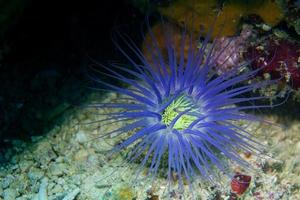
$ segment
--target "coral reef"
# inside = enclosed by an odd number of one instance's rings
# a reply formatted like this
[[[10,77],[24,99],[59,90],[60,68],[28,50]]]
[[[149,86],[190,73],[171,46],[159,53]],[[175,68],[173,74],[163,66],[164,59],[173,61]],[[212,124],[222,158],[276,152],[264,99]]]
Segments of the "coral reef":
[[[261,40],[252,45],[247,51],[246,56],[249,59],[253,61],[251,64],[253,68],[257,68],[264,67],[259,75],[267,77],[271,79],[275,79],[282,78],[281,84],[287,84],[296,89],[300,87],[300,68],[299,70],[300,62],[300,43],[289,39],[278,38],[274,36],[269,37]]]
[[[240,65],[244,60],[243,56],[248,47],[248,43],[250,43],[256,35],[256,32],[251,25],[245,25],[238,36],[227,37],[215,38],[214,43],[215,46],[213,50],[212,55],[215,61],[215,69],[219,75],[220,74],[225,73]],[[170,29],[172,30],[173,44],[175,49],[180,49],[182,45],[181,42],[183,40],[182,35],[179,28],[175,26],[170,24],[166,25],[161,23],[159,23],[151,27],[152,36],[148,33],[147,33],[143,42],[143,51],[142,51],[146,58],[150,61],[153,59],[153,53],[150,49],[154,47],[151,44],[151,37],[155,37],[157,40],[157,46],[161,49],[162,55],[165,59],[167,54],[166,43],[163,36],[163,30]],[[185,42],[183,51],[184,59],[187,59],[189,47],[187,46],[192,44],[193,48],[201,48],[201,41],[194,39],[189,45],[188,43],[191,38],[187,34],[185,37]],[[160,67],[154,64],[155,68]],[[206,51],[205,54],[209,54]]]
[[[216,29],[213,30],[212,35],[214,37],[218,36],[220,30],[220,36],[232,36],[236,34],[238,30],[240,21],[242,17],[253,15],[257,16],[263,20],[263,21],[271,26],[278,24],[283,18],[283,11],[275,1],[270,0],[238,1],[240,0],[230,1],[226,1],[222,6],[218,4],[217,0],[208,1],[202,0],[180,0],[175,2],[168,7],[163,7],[160,9],[162,14],[175,21],[179,24],[187,23],[189,24],[191,28],[197,32],[201,29],[208,31],[212,24],[215,24]],[[215,21],[215,15],[218,11],[218,16]],[[192,23],[190,23],[193,18]]]
[[[243,52],[246,51],[247,45],[248,40],[249,42],[249,37],[254,35],[253,31],[251,26],[245,25],[242,30],[239,36],[230,37],[226,37],[216,38],[215,41],[215,47],[213,53],[212,53],[214,58],[215,56],[216,64],[216,69],[219,74],[225,73],[231,70],[235,67],[240,65],[243,60]]]

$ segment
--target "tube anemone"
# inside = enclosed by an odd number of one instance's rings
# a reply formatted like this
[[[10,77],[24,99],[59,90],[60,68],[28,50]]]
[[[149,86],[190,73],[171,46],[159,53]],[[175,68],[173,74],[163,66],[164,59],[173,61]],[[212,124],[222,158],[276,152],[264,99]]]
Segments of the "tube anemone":
[[[236,125],[235,121],[246,120],[251,121],[260,120],[256,117],[243,111],[269,106],[250,104],[243,104],[265,98],[261,96],[250,96],[245,94],[272,83],[273,81],[245,83],[254,76],[259,70],[239,72],[243,66],[237,66],[232,70],[218,75],[215,71],[218,55],[213,55],[216,42],[209,43],[210,39],[209,34],[203,39],[201,47],[195,47],[193,37],[183,30],[180,43],[176,46],[168,25],[164,33],[166,54],[165,55],[153,33],[149,30],[152,41],[147,50],[152,53],[149,60],[132,40],[125,36],[120,36],[131,52],[126,51],[116,42],[118,48],[131,64],[131,68],[121,65],[113,64],[109,66],[101,66],[107,71],[106,76],[125,83],[130,87],[119,86],[96,77],[91,77],[99,84],[126,97],[115,103],[99,103],[90,105],[99,109],[114,109],[116,111],[104,114],[106,118],[101,122],[108,122],[111,126],[114,122],[121,121],[125,122],[123,126],[99,137],[105,137],[113,135],[124,139],[111,150],[116,153],[123,149],[128,149],[128,162],[138,162],[140,167],[138,171],[146,168],[149,174],[154,179],[159,171],[165,174],[170,185],[174,175],[178,176],[178,184],[182,186],[184,180],[191,184],[196,176],[211,180],[215,175],[217,169],[226,174],[230,174],[229,163],[234,162],[244,167],[249,167],[248,163],[240,156],[239,151],[251,152],[255,154],[261,153],[261,145],[253,139],[251,133]],[[140,60],[136,62],[129,55],[133,53]]]

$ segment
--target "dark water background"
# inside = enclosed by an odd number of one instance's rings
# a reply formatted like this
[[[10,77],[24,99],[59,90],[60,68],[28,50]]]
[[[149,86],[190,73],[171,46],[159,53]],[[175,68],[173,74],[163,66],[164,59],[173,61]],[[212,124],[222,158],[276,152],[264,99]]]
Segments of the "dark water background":
[[[9,138],[27,139],[33,135],[39,135],[46,131],[55,118],[61,113],[79,103],[86,90],[85,85],[88,80],[85,73],[89,61],[88,56],[96,59],[101,62],[107,60],[122,59],[112,43],[112,33],[114,29],[125,30],[135,33],[140,34],[140,27],[133,26],[145,18],[140,11],[124,0],[100,1],[72,1],[46,0],[42,1],[32,0],[21,5],[22,11],[16,13],[13,19],[5,25],[6,30],[1,32],[0,45],[1,55],[0,64],[0,146],[5,146]]]

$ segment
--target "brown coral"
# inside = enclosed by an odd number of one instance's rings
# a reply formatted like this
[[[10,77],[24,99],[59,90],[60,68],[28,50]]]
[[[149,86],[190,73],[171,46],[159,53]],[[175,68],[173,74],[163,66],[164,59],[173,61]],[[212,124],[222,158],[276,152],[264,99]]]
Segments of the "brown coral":
[[[193,22],[188,25],[196,31],[200,30],[200,27],[204,28],[204,30],[209,30],[213,23],[215,18],[216,18],[215,27],[218,27],[213,30],[212,36],[214,37],[218,36],[219,28],[222,27],[220,36],[231,36],[235,34],[238,29],[238,25],[240,21],[241,17],[251,15],[257,15],[261,17],[264,22],[272,26],[277,25],[283,17],[283,13],[281,9],[274,1],[270,0],[256,0],[244,2],[245,1],[230,1],[225,4],[222,9],[218,9],[218,0],[205,1],[207,0],[178,0],[169,7],[161,8],[160,10],[162,14],[175,21],[179,24],[190,22]],[[218,18],[215,17],[217,13],[218,14]]]
[[[168,56],[167,55],[168,53],[166,48],[166,42],[165,38],[169,38],[171,39],[175,49],[180,49],[182,45],[183,37],[183,35],[179,28],[174,25],[175,24],[169,23],[159,23],[151,27],[151,28],[148,33],[147,33],[143,42],[143,53],[147,59],[149,61],[155,63],[156,61],[155,67],[160,68],[162,67],[160,66],[159,65],[159,61],[157,64],[156,60],[160,58],[156,57],[152,57],[158,54],[158,52],[153,52],[153,50],[159,50],[161,55],[165,57],[165,60]],[[184,36],[185,37],[184,42],[185,40],[184,51],[184,56],[186,59],[188,52],[189,48],[197,48],[197,42],[195,38],[192,42],[189,40],[192,40],[191,39],[188,33]],[[172,37],[167,37],[166,34],[170,35]],[[188,43],[190,43],[191,42],[191,47],[189,47]],[[165,33],[168,31],[172,31],[173,32]]]

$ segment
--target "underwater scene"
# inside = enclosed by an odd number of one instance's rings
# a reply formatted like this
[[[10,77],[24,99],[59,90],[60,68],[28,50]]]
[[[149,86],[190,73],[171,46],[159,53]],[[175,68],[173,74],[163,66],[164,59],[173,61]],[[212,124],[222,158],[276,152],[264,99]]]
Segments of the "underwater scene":
[[[8,0],[0,0],[0,200],[300,200],[300,0],[114,0],[110,1]]]

